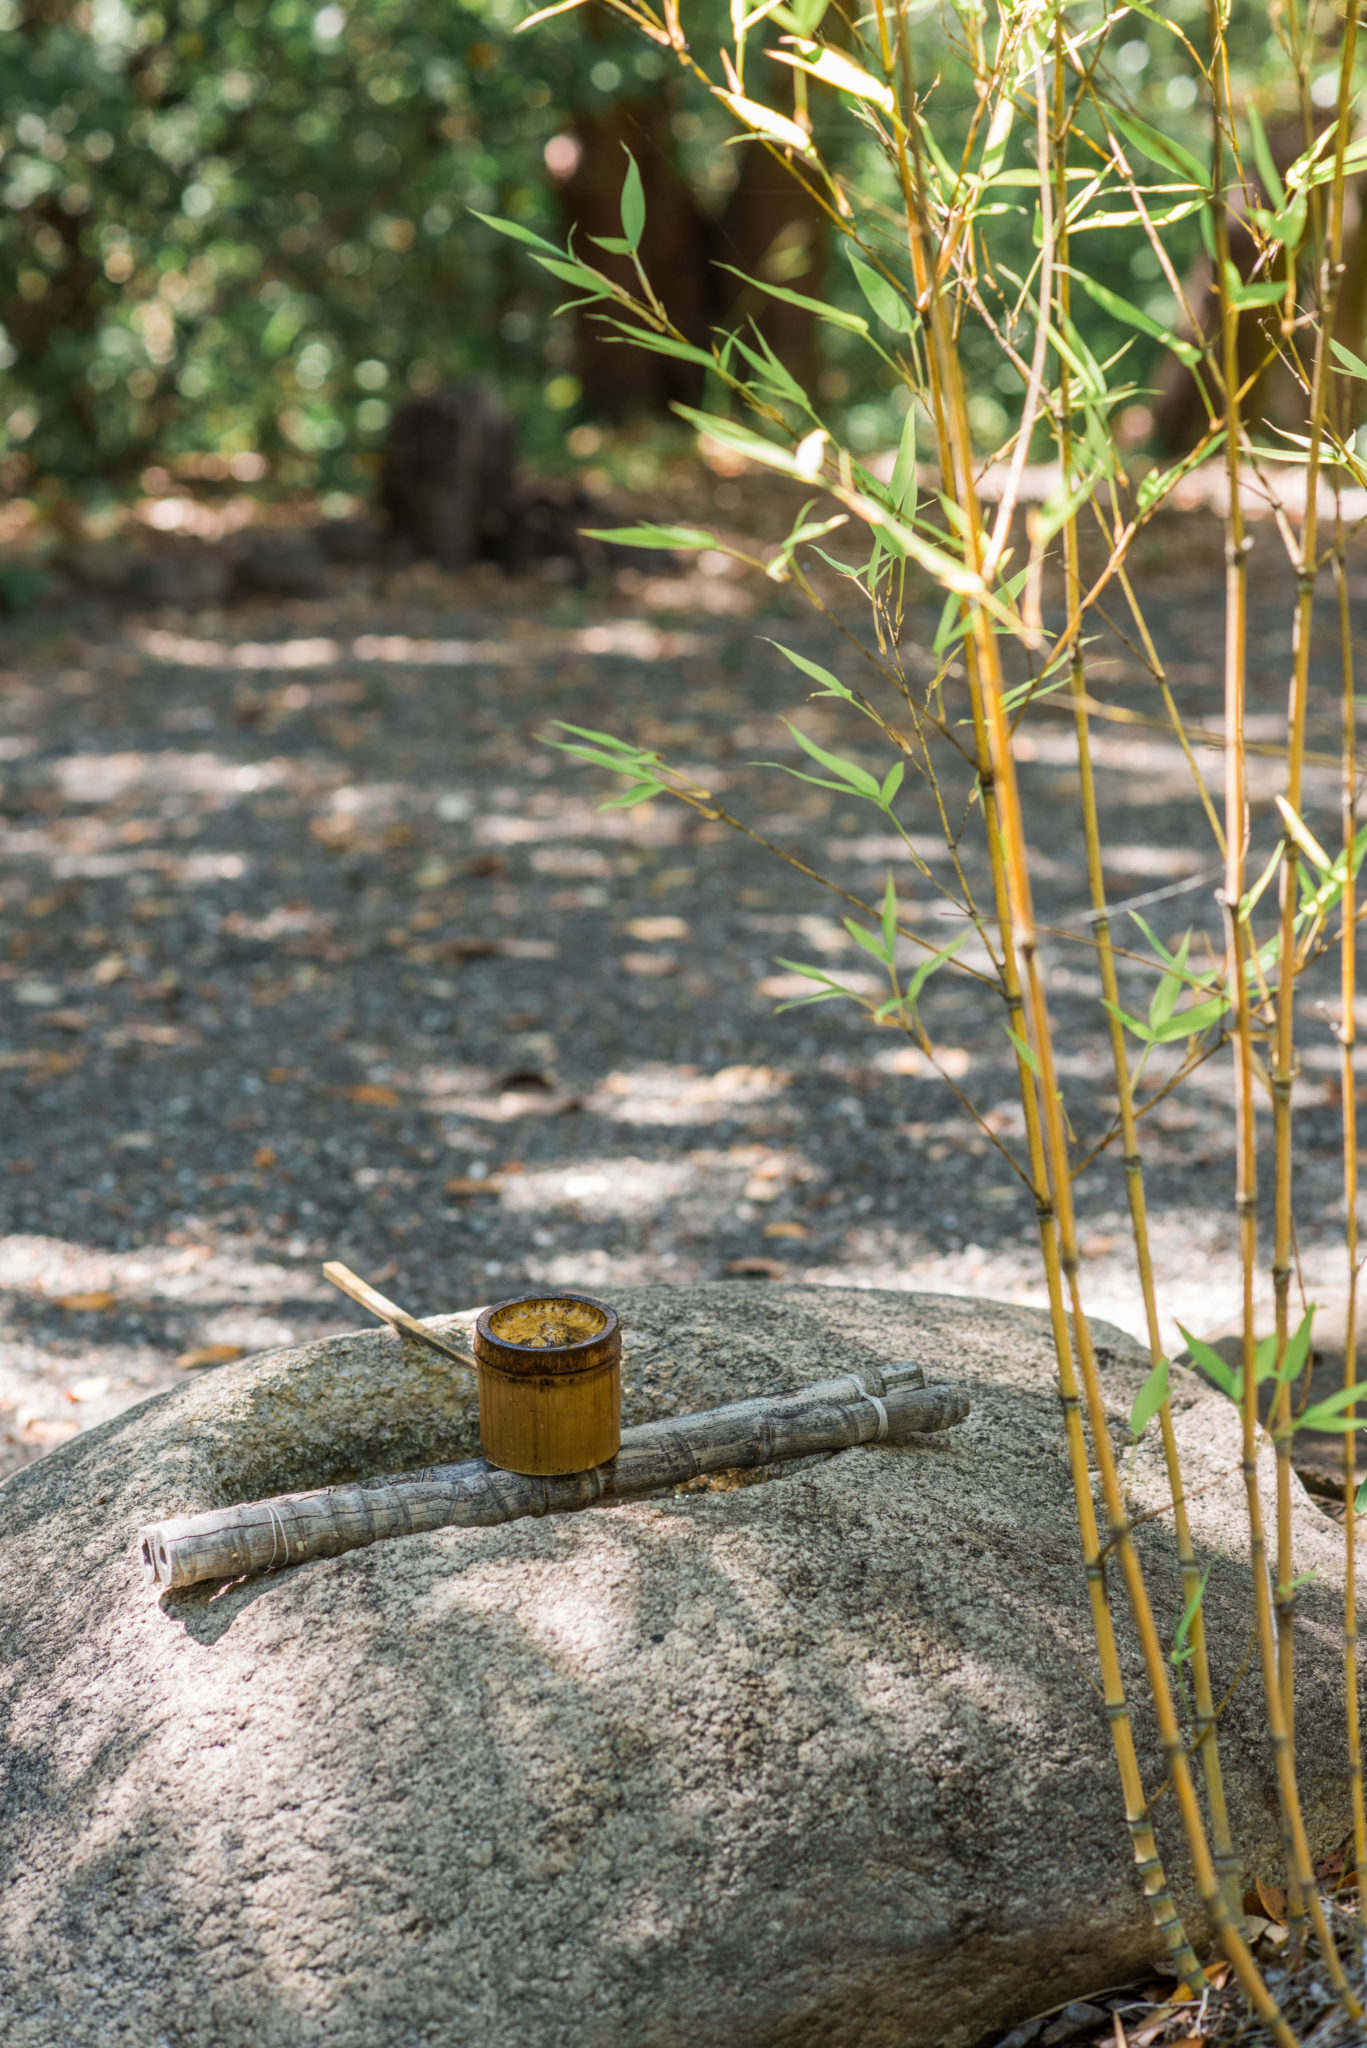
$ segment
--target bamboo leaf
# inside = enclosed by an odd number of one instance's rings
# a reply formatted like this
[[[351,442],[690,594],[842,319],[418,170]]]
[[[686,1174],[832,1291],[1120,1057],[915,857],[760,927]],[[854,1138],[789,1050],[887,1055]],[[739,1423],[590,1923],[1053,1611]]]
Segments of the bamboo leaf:
[[[915,970],[908,984],[904,1001],[908,1009],[914,1014],[922,991],[931,976],[952,959],[971,934],[971,927],[962,933],[959,937],[921,961]]]
[[[743,95],[714,86],[711,90],[747,128],[784,147],[790,148],[803,155],[811,155],[813,148],[811,138],[798,123]]]
[[[1147,313],[1084,272],[1070,267],[1069,274],[1097,304],[1117,318],[1163,344],[1168,350],[1191,367],[1200,362],[1202,352],[1191,343],[1176,335]]]
[[[1283,796],[1278,792],[1274,798],[1288,833],[1302,852],[1322,873],[1329,873],[1334,863]]]
[[[630,150],[623,145],[628,158],[628,167],[621,195],[621,219],[623,232],[627,245],[633,254],[639,249],[646,222],[646,206],[641,175],[635,159]]]
[[[662,550],[697,550],[716,549],[719,545],[716,537],[704,530],[681,526],[646,523],[635,527],[612,529],[583,529],[586,537],[617,545]]]
[[[1138,1020],[1109,1000],[1103,998],[1103,1007],[1122,1024],[1124,1028],[1146,1045],[1154,1043],[1154,1035],[1147,1023]]]
[[[885,957],[891,966],[894,957],[897,933],[897,912],[898,908],[895,881],[890,867],[886,876],[881,921]]]
[[[1250,96],[1244,106],[1252,140],[1253,157],[1265,190],[1278,210],[1286,204],[1286,190],[1276,166],[1261,117],[1255,102]]]
[[[1169,1660],[1178,1667],[1192,1656],[1192,1647],[1187,1640],[1200,1608],[1212,1566],[1208,1566],[1185,1608],[1175,1633],[1173,1650]]]
[[[1152,160],[1188,179],[1203,191],[1211,189],[1208,169],[1186,148],[1136,116],[1111,106],[1108,110],[1109,117],[1129,142]]]
[[[1313,1319],[1316,1305],[1311,1304],[1296,1330],[1289,1338],[1281,1366],[1277,1373],[1279,1383],[1287,1384],[1299,1377],[1304,1368],[1310,1351]]]
[[[852,792],[878,802],[880,795],[880,784],[869,771],[824,749],[800,729],[785,720],[788,729],[799,745],[808,755],[844,783]]]
[[[1193,1335],[1179,1323],[1178,1328],[1195,1362],[1220,1390],[1237,1403],[1239,1399],[1239,1379],[1223,1358],[1208,1344]]]
[[[807,311],[835,326],[867,337],[869,333],[868,323],[863,317],[779,285],[752,276],[729,264],[718,265],[761,292]]]
[[[1367,363],[1337,340],[1331,339],[1330,348],[1341,369],[1348,374],[1356,378],[1367,380]]]
[[[857,944],[885,965],[891,965],[891,956],[880,936],[870,932],[850,918],[842,919],[843,926]]]
[[[822,689],[813,694],[835,696],[854,703],[853,693],[825,667],[769,638],[768,644],[772,645],[794,666],[812,679],[822,684]]]
[[[1131,1437],[1137,1439],[1168,1397],[1170,1362],[1165,1358],[1160,1358],[1146,1378],[1132,1407],[1129,1425]]]
[[[911,333],[916,325],[916,317],[901,295],[885,277],[851,253],[849,262],[864,295],[877,317],[887,326],[897,331]]]
[[[1020,1057],[1032,1073],[1038,1078],[1041,1071],[1038,1055],[1025,1039],[1009,1026],[1006,1026],[1007,1034]]]
[[[834,48],[821,48],[812,41],[796,40],[794,50],[771,50],[767,53],[771,58],[800,70],[837,90],[879,107],[884,113],[891,114],[895,104],[894,94],[886,84],[876,79]]]

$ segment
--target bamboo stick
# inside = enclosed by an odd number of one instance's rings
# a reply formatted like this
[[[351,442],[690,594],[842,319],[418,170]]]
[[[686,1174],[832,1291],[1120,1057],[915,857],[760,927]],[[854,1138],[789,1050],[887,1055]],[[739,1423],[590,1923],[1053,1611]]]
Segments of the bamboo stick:
[[[472,1371],[477,1371],[476,1360],[453,1341],[433,1331],[384,1296],[340,1262],[326,1262],[322,1268],[324,1276],[335,1286],[380,1319],[389,1323],[400,1332]]]
[[[453,1526],[493,1526],[516,1519],[621,1502],[717,1471],[748,1468],[880,1442],[903,1443],[913,1435],[948,1429],[969,1414],[969,1397],[954,1386],[925,1386],[921,1368],[909,1365],[849,1374],[784,1397],[763,1397],[627,1429],[616,1459],[585,1472],[549,1477],[515,1474],[476,1459],[352,1484],[308,1491],[166,1520],[140,1529],[138,1539],[145,1584],[159,1591],[179,1589],[201,1581],[234,1578],[351,1550],[383,1539]]]

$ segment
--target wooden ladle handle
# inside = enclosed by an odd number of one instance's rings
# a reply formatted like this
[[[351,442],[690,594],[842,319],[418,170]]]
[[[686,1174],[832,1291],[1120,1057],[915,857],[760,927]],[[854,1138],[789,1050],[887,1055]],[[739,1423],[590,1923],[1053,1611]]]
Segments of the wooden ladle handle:
[[[473,1371],[477,1369],[473,1357],[451,1341],[435,1333],[384,1296],[340,1262],[327,1262],[322,1269],[326,1279],[378,1318],[389,1323],[403,1334],[425,1345],[451,1360]]]

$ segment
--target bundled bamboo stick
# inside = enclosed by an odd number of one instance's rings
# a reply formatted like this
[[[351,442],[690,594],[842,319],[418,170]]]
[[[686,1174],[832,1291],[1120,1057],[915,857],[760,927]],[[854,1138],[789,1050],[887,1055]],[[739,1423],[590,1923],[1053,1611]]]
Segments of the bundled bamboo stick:
[[[616,1459],[583,1473],[540,1478],[491,1467],[483,1458],[168,1519],[141,1529],[138,1538],[145,1584],[159,1591],[252,1574],[357,1548],[383,1539],[452,1526],[483,1526],[640,1497],[701,1475],[766,1464],[949,1428],[969,1413],[969,1397],[952,1386],[926,1386],[919,1366],[895,1366],[884,1371],[865,1369],[784,1397],[765,1397],[626,1429]]]

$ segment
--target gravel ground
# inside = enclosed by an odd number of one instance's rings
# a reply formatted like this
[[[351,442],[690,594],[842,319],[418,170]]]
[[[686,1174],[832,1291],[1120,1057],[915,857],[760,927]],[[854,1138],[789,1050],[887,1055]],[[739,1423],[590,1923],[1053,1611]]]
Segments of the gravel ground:
[[[796,984],[779,957],[857,975],[872,964],[842,932],[840,901],[727,830],[670,803],[599,813],[605,781],[534,742],[552,717],[635,736],[685,762],[746,816],[857,895],[877,899],[897,843],[875,810],[749,762],[800,759],[780,717],[847,751],[865,743],[760,636],[773,635],[855,675],[835,636],[775,586],[737,581],[719,556],[646,566],[582,591],[548,582],[349,567],[320,599],[117,615],[80,601],[6,625],[1,642],[5,950],[0,972],[4,1235],[0,1248],[0,1472],[225,1355],[354,1326],[358,1315],[320,1280],[321,1260],[340,1256],[419,1314],[454,1309],[549,1281],[609,1293],[617,1284],[715,1277],[740,1260],[808,1281],[930,1288],[1039,1301],[1032,1205],[1011,1169],[904,1040],[841,1003],[773,1014]],[[1237,1302],[1224,1056],[1146,1123],[1149,1193],[1168,1326],[1218,1327]],[[1111,1098],[1081,917],[1087,905],[1070,720],[1046,705],[1022,734],[1023,771],[1072,1121],[1084,1144],[1105,1132]],[[1099,726],[1098,773],[1115,898],[1195,880],[1150,913],[1159,932],[1218,931],[1213,850],[1178,746],[1160,733]],[[1145,539],[1141,583],[1183,713],[1219,725],[1221,532],[1194,512]],[[1331,968],[1305,993],[1298,1109],[1300,1251],[1309,1287],[1336,1280],[1342,1219]],[[1001,1010],[965,975],[932,981],[925,1011],[945,1062],[1009,1146],[1020,1130]],[[1090,1305],[1125,1327],[1143,1329],[1126,1249],[1122,1170],[1114,1147],[1079,1186]],[[1259,525],[1253,583],[1253,734],[1275,739],[1283,713],[1293,586],[1272,527]],[[924,789],[909,776],[903,815],[934,879],[949,878]],[[1122,648],[1095,684],[1117,705],[1158,708],[1133,658]],[[1337,661],[1328,635],[1315,657],[1314,735],[1333,750]],[[1278,762],[1254,762],[1254,872],[1274,837]],[[903,911],[950,939],[933,883],[899,859]],[[1323,836],[1337,832],[1335,770],[1309,770],[1306,813]],[[986,871],[969,822],[966,867],[978,887]],[[1217,796],[1221,754],[1201,755]]]

